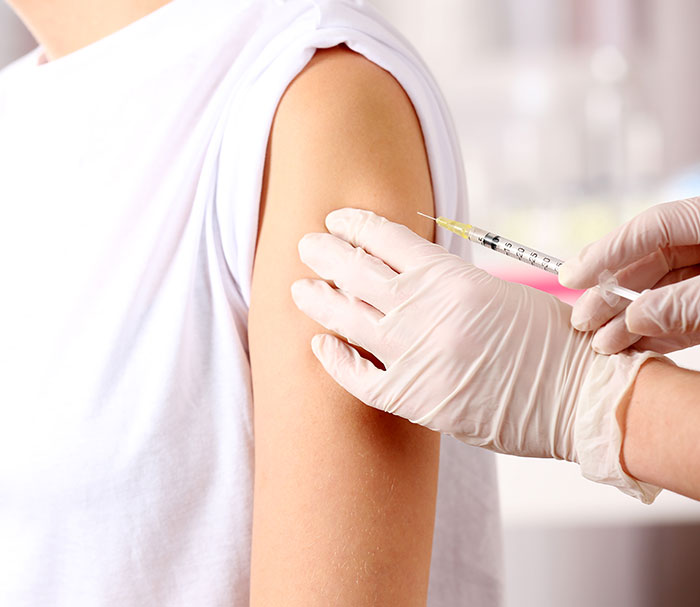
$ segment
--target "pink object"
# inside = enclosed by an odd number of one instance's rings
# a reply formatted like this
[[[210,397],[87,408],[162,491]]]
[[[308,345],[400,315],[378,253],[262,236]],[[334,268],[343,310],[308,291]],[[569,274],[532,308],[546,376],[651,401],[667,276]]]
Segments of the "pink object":
[[[572,306],[585,291],[569,289],[560,285],[557,276],[541,271],[530,269],[524,266],[521,268],[514,268],[499,266],[485,268],[489,273],[504,280],[529,286],[553,295]]]

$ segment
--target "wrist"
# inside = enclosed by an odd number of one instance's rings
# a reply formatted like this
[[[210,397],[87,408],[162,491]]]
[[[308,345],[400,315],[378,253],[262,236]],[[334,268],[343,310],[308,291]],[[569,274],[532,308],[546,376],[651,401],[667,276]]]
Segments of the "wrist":
[[[577,412],[574,432],[576,456],[583,476],[596,482],[613,485],[622,491],[647,503],[651,503],[661,489],[629,474],[622,464],[621,458],[624,428],[628,427],[628,413],[639,371],[653,358],[661,358],[657,353],[629,351],[610,356],[596,355],[581,388],[577,404]]]
[[[642,457],[646,450],[640,447],[645,443],[648,432],[647,424],[642,422],[644,418],[640,416],[640,409],[647,400],[651,389],[655,386],[655,380],[661,367],[667,366],[669,364],[658,359],[649,359],[642,364],[630,390],[621,401],[616,413],[617,420],[621,435],[620,463],[625,473],[638,480],[643,480],[644,473],[640,475],[639,471],[644,469]]]
[[[700,499],[700,448],[697,438],[697,433],[700,426],[700,406],[696,395],[700,392],[700,374],[676,366],[669,361],[654,360],[648,362],[641,368],[624,409],[620,411],[620,417],[623,439],[620,462],[628,474],[642,481],[655,484],[696,499]]]

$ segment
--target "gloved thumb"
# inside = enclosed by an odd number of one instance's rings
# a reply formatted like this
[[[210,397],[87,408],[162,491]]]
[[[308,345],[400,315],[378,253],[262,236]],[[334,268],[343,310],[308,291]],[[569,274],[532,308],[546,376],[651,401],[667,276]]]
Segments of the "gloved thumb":
[[[318,334],[313,337],[311,343],[312,351],[329,375],[342,387],[348,392],[364,403],[379,409],[386,410],[381,405],[379,397],[373,387],[377,385],[385,372],[379,369],[370,361],[362,357],[358,351],[339,339],[329,334]]]
[[[700,331],[700,276],[645,292],[627,307],[625,316],[627,329],[633,333],[646,336],[660,336],[686,334]]]

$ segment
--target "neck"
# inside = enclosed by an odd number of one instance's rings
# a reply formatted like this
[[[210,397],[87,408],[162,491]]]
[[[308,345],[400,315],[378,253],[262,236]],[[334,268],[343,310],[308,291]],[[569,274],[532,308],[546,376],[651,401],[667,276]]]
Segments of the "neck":
[[[44,49],[48,60],[53,60],[73,52],[113,33],[170,2],[169,0],[7,0]]]

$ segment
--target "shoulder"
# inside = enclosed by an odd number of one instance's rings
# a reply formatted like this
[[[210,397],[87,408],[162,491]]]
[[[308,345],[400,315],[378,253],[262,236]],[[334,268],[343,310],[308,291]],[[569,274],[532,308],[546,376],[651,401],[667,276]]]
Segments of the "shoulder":
[[[285,182],[287,188],[301,197],[296,211],[306,208],[312,213],[327,212],[339,206],[365,207],[416,227],[407,210],[416,205],[417,210],[432,209],[431,181],[421,127],[410,99],[392,75],[360,55],[342,46],[318,51],[307,66],[289,86],[280,103],[273,124],[268,151],[269,181]]]
[[[310,102],[310,95],[330,95],[335,98],[352,92],[352,98],[370,98],[378,101],[386,97],[390,99],[393,95],[394,99],[403,94],[401,87],[391,74],[366,58],[343,45],[339,45],[332,48],[318,49],[310,61],[288,88],[286,97],[293,99],[306,96],[306,100]]]
[[[341,140],[344,146],[356,143],[361,145],[367,143],[366,136],[374,133],[375,140],[378,135],[399,129],[418,129],[419,125],[411,102],[401,86],[391,74],[369,60],[341,45],[330,49],[319,49],[307,65],[291,83],[282,98],[277,111],[276,125],[287,121],[305,130],[305,140],[312,141],[318,136],[326,145],[335,140]]]

